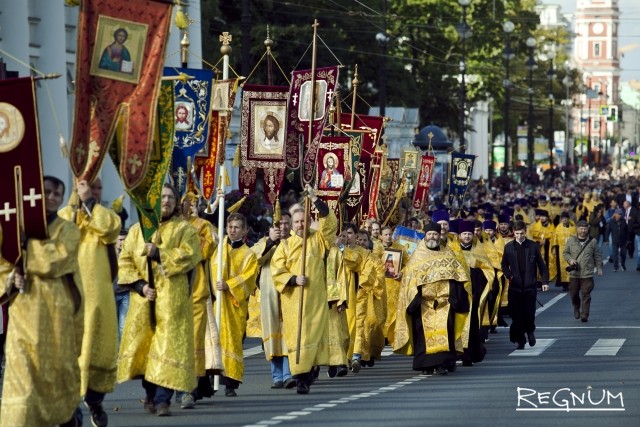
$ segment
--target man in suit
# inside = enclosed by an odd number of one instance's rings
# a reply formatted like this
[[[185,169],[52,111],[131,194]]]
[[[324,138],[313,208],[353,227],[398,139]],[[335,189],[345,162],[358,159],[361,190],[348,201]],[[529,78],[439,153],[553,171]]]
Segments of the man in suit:
[[[536,284],[538,271],[539,271],[542,283],[542,292],[548,291],[549,271],[540,253],[538,243],[526,238],[526,224],[522,221],[515,221],[514,228],[514,240],[506,244],[501,264],[503,273],[509,282],[508,300],[512,322],[510,329],[510,340],[518,345],[517,349],[524,349],[524,345],[528,341],[531,347],[535,346],[536,340],[534,333],[535,327],[535,315],[537,288]]]

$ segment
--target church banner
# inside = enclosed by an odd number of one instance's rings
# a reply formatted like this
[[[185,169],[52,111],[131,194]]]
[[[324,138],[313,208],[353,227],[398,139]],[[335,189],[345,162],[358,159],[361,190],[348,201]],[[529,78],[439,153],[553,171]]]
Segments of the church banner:
[[[184,75],[189,78],[172,80],[174,91],[174,146],[171,165],[171,173],[175,187],[181,197],[187,190],[188,178],[192,171],[188,169],[188,159],[194,164],[196,155],[206,156],[206,152],[211,112],[212,89],[214,76],[212,70],[207,70],[166,67],[163,73],[164,77],[174,77]],[[221,106],[223,97],[219,87],[218,102]]]
[[[172,11],[172,5],[166,1],[140,0],[86,0],[81,2],[77,39],[78,50],[75,89],[75,118],[70,151],[70,162],[73,173],[78,178],[92,181],[97,175],[118,127],[121,146],[118,167],[125,189],[133,189],[145,179],[151,154],[158,91]]]
[[[453,206],[453,201],[457,199],[458,206],[462,206],[463,199],[471,179],[475,155],[452,152],[449,174],[449,189],[448,198],[449,206]]]
[[[318,145],[329,114],[329,108],[338,82],[339,66],[322,68],[317,68],[313,77],[311,70],[293,71],[288,101],[286,137],[286,163],[288,168],[295,169],[300,168],[300,156],[304,157],[301,173],[302,181],[306,183],[311,182],[315,170]],[[313,91],[311,90],[312,76],[315,82]],[[311,126],[311,139],[309,142],[309,126]],[[301,145],[304,153],[299,152]]]
[[[289,93],[289,87],[277,86],[245,85],[242,92],[240,156],[241,164],[239,179],[240,190],[246,195],[254,191],[259,169],[262,169],[265,186],[265,193],[270,203],[274,205],[281,189],[286,167],[285,152],[285,137],[287,118],[287,101]]]
[[[238,86],[237,85],[238,79],[215,80],[212,93],[214,94],[210,116],[208,137],[207,142],[203,149],[199,151],[195,158],[194,164],[195,176],[194,184],[198,186],[201,194],[206,200],[211,200],[215,193],[216,164],[224,164],[225,159],[226,141],[228,137],[232,111]]]
[[[41,150],[37,117],[37,109],[33,79],[29,78],[0,80],[0,165],[0,180],[3,184],[3,189],[0,193],[0,221],[2,241],[1,252],[3,257],[14,265],[21,256],[20,231],[22,227],[27,237],[38,239],[47,239],[47,227],[42,176]]]
[[[162,81],[156,106],[157,110],[156,121],[153,127],[152,149],[146,176],[139,186],[133,189],[127,189],[127,193],[136,206],[140,217],[140,222],[144,240],[149,243],[153,234],[159,227],[161,216],[161,192],[169,166],[174,143],[174,116],[173,81]],[[119,163],[119,153],[122,146],[121,141],[118,136],[110,151],[110,155],[115,165]]]
[[[343,194],[345,214],[345,221],[357,223],[365,216],[369,216],[370,204],[371,187],[377,182],[376,171],[371,165],[382,133],[384,121],[382,116],[353,115],[353,126],[351,125],[352,115],[348,113],[342,113],[340,117],[341,129],[352,138],[352,160],[357,150],[357,162],[355,166],[357,172],[354,176],[348,194]],[[383,161],[378,158],[378,162]]]
[[[401,198],[396,197],[399,186],[401,182],[401,178],[400,159],[387,158],[383,153],[381,167],[377,194],[370,194],[370,204],[376,207],[375,217],[379,219],[384,224],[390,225],[398,222],[397,208]]]
[[[318,197],[325,201],[335,213],[339,220],[341,220],[341,216],[338,203],[344,184],[345,180],[350,180],[351,169],[349,164],[350,160],[350,144],[351,138],[344,136],[323,136],[318,146],[316,185]]]
[[[424,155],[422,158],[416,183],[414,187],[413,208],[418,211],[421,210],[426,200],[428,206],[428,197],[432,176],[433,167],[435,163],[435,156]]]

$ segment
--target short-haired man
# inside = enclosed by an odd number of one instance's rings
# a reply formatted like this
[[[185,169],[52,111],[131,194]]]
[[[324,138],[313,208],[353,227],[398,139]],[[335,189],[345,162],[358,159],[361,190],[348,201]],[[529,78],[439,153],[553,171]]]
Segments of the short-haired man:
[[[509,282],[508,300],[512,322],[510,329],[510,340],[518,345],[517,349],[523,349],[528,339],[530,347],[536,345],[535,330],[535,313],[537,289],[537,279],[538,271],[541,278],[543,292],[548,290],[549,273],[540,251],[539,244],[526,238],[526,226],[524,222],[519,220],[514,222],[514,240],[506,244],[501,264],[503,273]]]
[[[573,305],[574,317],[584,322],[588,321],[590,311],[591,293],[594,287],[593,273],[596,268],[599,276],[601,276],[603,267],[602,256],[596,239],[592,238],[589,234],[589,226],[586,221],[582,220],[577,223],[577,236],[571,236],[568,240],[563,252],[563,257],[571,267],[569,283],[569,291]]]
[[[243,353],[243,337],[246,331],[248,312],[248,298],[255,287],[258,270],[258,264],[256,254],[243,242],[248,230],[246,217],[239,213],[231,213],[227,219],[226,230],[227,234],[222,245],[223,250],[221,267],[216,263],[212,264],[212,278],[217,279],[218,268],[222,268],[222,280],[215,282],[215,290],[221,292],[221,309],[220,338],[223,356],[225,396],[230,397],[237,396],[236,390],[242,381],[244,372]],[[211,259],[217,260],[218,249],[217,247]]]

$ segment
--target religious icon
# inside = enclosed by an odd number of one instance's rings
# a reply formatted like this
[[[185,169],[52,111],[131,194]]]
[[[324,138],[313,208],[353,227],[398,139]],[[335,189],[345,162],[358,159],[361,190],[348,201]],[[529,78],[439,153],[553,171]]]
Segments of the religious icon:
[[[333,153],[329,152],[324,155],[323,162],[324,169],[321,175],[318,185],[318,189],[340,189],[343,187],[344,179],[343,175],[337,170],[338,162],[338,157]]]
[[[252,155],[266,155],[279,157],[283,156],[285,131],[283,124],[283,119],[285,111],[285,106],[261,106],[257,105],[255,109],[253,117],[256,118],[254,125],[253,134]]]
[[[10,151],[18,145],[22,140],[25,130],[24,120],[19,110],[9,103],[0,102],[0,153]]]
[[[411,169],[415,169],[417,165],[416,159],[417,157],[417,153],[413,151],[406,151],[404,152],[403,161],[403,168]]]
[[[194,120],[193,115],[193,104],[186,102],[175,102],[175,131],[188,131],[193,129]]]
[[[135,84],[139,82],[148,27],[146,24],[103,16],[99,16],[94,49],[92,56],[90,74],[95,76],[113,79]]]
[[[384,255],[384,262],[385,276],[391,278],[396,277],[400,272],[401,268],[402,252],[398,250],[392,249],[386,249]]]
[[[325,113],[325,100],[327,89],[327,82],[324,80],[319,80],[315,82],[315,94],[313,110],[314,111],[313,120],[317,120],[323,118]],[[298,118],[302,121],[309,121],[310,116],[309,112],[311,100],[310,99],[311,91],[310,93],[311,81],[308,81],[303,83],[300,89],[300,95],[298,109]]]

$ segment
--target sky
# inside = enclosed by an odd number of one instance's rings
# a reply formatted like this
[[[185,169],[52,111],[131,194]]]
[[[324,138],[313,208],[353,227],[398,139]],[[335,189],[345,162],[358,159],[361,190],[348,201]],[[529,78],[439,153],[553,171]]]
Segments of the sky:
[[[638,44],[639,46],[633,50],[627,52],[621,60],[621,81],[629,81],[633,80],[640,81],[640,0],[618,0],[618,5],[620,13],[619,47],[622,48],[629,45]],[[562,14],[571,13],[575,13],[577,5],[577,0],[541,0],[545,4],[553,4],[560,5]]]

